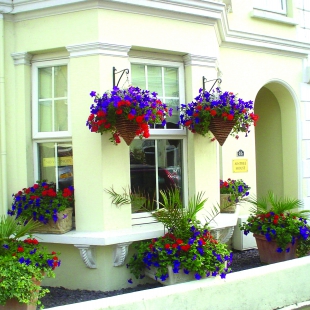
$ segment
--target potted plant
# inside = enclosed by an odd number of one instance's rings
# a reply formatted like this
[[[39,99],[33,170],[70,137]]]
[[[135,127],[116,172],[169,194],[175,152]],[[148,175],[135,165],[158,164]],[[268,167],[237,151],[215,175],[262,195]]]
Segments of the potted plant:
[[[38,181],[33,186],[23,189],[12,195],[13,196],[13,200],[11,208],[8,212],[8,214],[17,218],[21,216],[25,218],[40,222],[44,224],[34,230],[37,232],[58,233],[64,233],[72,229],[72,219],[74,196],[74,188],[71,186],[62,190],[56,190],[56,187],[54,183],[49,183],[46,181]]]
[[[256,239],[258,249],[260,256],[261,262],[266,263],[274,263],[280,261],[292,259],[296,257],[296,251],[299,251],[299,255],[303,255],[310,250],[309,244],[310,227],[307,223],[306,216],[310,211],[306,210],[297,211],[302,205],[301,200],[288,198],[279,198],[270,190],[266,196],[258,199],[250,198],[247,200],[255,206],[251,209],[251,213],[246,222],[239,225],[245,235],[251,232]]]
[[[180,124],[184,127],[188,128],[191,132],[200,134],[204,136],[210,131],[211,131],[220,144],[223,145],[228,135],[230,134],[238,139],[240,132],[244,132],[246,137],[250,131],[250,127],[252,124],[256,125],[259,116],[253,113],[253,101],[245,101],[242,99],[237,97],[233,92],[223,91],[219,88],[214,89],[210,92],[201,90],[200,88],[198,96],[190,103],[186,104],[181,104],[180,113]]]
[[[234,213],[236,209],[236,204],[249,195],[249,193],[250,187],[241,179],[233,180],[229,178],[226,180],[220,180],[220,209],[222,213]]]
[[[28,234],[33,228],[37,227],[42,224],[31,220],[25,223],[22,218],[16,219],[9,217],[2,216],[0,219],[0,309],[17,310],[35,310],[37,305],[41,304],[40,299],[48,293],[48,289],[43,289],[40,284],[44,277],[55,277],[54,269],[60,266],[59,253],[53,252],[48,252],[45,248],[41,246],[37,240]]]
[[[138,279],[147,275],[166,285],[187,281],[209,277],[219,276],[224,279],[230,271],[229,265],[232,259],[232,253],[228,250],[226,245],[219,242],[213,238],[207,225],[203,225],[196,219],[196,215],[203,207],[206,200],[201,193],[189,200],[187,208],[184,208],[181,200],[179,191],[176,189],[165,192],[161,191],[163,202],[162,204],[163,208],[153,212],[153,216],[159,221],[163,223],[167,231],[164,236],[147,241],[138,242],[135,247],[136,253],[131,257],[127,266],[132,274]],[[132,278],[128,281],[132,284]]]
[[[90,96],[94,98],[94,103],[90,107],[90,114],[86,123],[91,132],[99,133],[110,132],[112,136],[109,140],[116,145],[120,143],[120,135],[124,140],[128,146],[136,136],[147,138],[150,136],[148,124],[160,124],[165,127],[167,115],[172,116],[172,109],[168,109],[167,105],[161,102],[161,100],[157,97],[157,93],[131,86],[126,89],[120,89],[115,85],[112,91],[107,91],[101,96],[94,91],[90,92]]]

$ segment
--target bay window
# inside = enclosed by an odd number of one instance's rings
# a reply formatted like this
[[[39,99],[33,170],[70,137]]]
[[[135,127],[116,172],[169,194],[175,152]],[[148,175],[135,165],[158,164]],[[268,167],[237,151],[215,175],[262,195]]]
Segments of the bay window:
[[[160,208],[161,197],[160,192],[162,190],[166,191],[173,188],[178,188],[184,199],[184,166],[186,161],[185,156],[186,131],[179,126],[179,113],[178,108],[184,101],[185,96],[184,91],[184,69],[182,63],[178,63],[159,61],[150,61],[133,59],[131,62],[131,85],[154,92],[158,93],[158,96],[163,103],[167,104],[169,108],[173,108],[173,116],[168,118],[165,126],[158,124],[151,126],[150,133],[150,138],[141,140],[136,138],[130,146],[130,165],[131,187],[132,192],[141,194],[148,200],[143,206],[149,210]],[[141,214],[146,209],[132,211]]]

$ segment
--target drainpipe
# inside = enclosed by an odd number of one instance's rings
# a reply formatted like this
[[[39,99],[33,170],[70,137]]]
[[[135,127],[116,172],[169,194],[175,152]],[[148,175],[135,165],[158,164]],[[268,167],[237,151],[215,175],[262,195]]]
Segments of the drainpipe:
[[[8,205],[7,192],[7,161],[6,138],[6,123],[5,110],[6,112],[5,105],[5,80],[4,71],[5,73],[4,66],[4,16],[0,11],[0,138],[1,142],[0,146],[1,156],[1,179],[2,189],[1,187],[2,194],[2,198],[0,202],[1,206],[0,207],[0,214],[6,214]]]

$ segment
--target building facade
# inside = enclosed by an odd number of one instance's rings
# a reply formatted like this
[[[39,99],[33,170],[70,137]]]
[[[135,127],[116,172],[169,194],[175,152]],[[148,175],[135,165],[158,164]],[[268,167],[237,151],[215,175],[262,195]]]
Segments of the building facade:
[[[50,1],[0,0],[0,134],[1,148],[0,171],[1,214],[5,214],[11,203],[11,195],[41,179],[53,181],[61,188],[74,183],[75,193],[75,230],[64,235],[40,236],[45,243],[62,252],[62,266],[57,272],[56,279],[47,279],[45,284],[70,288],[110,290],[128,286],[127,279],[131,277],[126,267],[127,253],[132,251],[132,242],[157,236],[163,229],[156,223],[152,223],[147,213],[133,213],[129,205],[116,208],[106,190],[112,187],[119,192],[135,184],[155,197],[172,182],[180,187],[185,201],[202,190],[208,199],[205,207],[206,211],[219,202],[219,179],[242,179],[252,187],[251,194],[264,195],[271,189],[278,195],[302,199],[306,208],[310,208],[310,66],[308,58],[310,51],[310,6],[306,1],[284,0],[262,1],[227,0],[219,1],[195,0],[158,1],[146,0],[80,0]],[[129,70],[119,81],[121,87],[131,84],[157,92],[160,98],[175,110],[170,122],[165,128],[150,128],[151,137],[144,140],[136,139],[129,148],[123,141],[116,146],[109,141],[109,135],[91,133],[85,125],[92,100],[88,93],[95,91],[101,94],[113,86],[113,75],[118,81],[124,68]],[[178,126],[178,105],[193,101],[202,85],[205,77],[207,89],[220,77],[222,89],[236,93],[241,98],[254,101],[255,112],[260,118],[247,137],[240,135],[238,141],[230,136],[222,147],[210,138],[195,135]],[[232,163],[240,158],[246,160],[246,172],[237,172]],[[245,206],[240,209],[240,214],[247,214],[249,209]],[[153,168],[141,171],[141,163]]]

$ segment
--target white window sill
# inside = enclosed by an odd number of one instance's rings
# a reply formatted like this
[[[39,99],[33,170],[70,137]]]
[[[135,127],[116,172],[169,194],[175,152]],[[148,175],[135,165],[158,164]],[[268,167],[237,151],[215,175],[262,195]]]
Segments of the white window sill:
[[[294,26],[298,25],[298,21],[290,17],[285,16],[280,14],[275,13],[266,11],[259,9],[253,9],[253,11],[251,13],[251,17],[254,18],[264,19],[273,21],[290,25]]]
[[[82,232],[73,230],[64,234],[39,234],[35,233],[33,236],[37,238],[39,241],[44,243],[69,244],[73,245],[79,249],[82,260],[88,268],[97,268],[94,253],[96,246],[100,246],[115,245],[114,252],[114,262],[113,264],[115,267],[124,265],[125,260],[128,253],[128,248],[131,243],[135,241],[145,240],[155,238],[164,235],[164,226],[160,223],[153,223],[146,225],[137,225],[127,229],[106,231],[102,232]]]
[[[114,261],[113,266],[123,266],[128,253],[128,248],[131,243],[137,241],[150,239],[163,236],[165,232],[163,224],[157,222],[148,224],[135,225],[127,229],[114,230],[99,232],[89,232],[72,230],[64,234],[33,234],[39,241],[44,243],[65,244],[73,245],[79,249],[82,260],[88,268],[97,268],[94,253],[96,246],[102,246],[115,245],[114,252]],[[210,224],[211,229],[217,236],[219,230],[227,227],[230,228],[227,238],[231,237],[238,218],[238,212],[231,214],[219,214]]]

